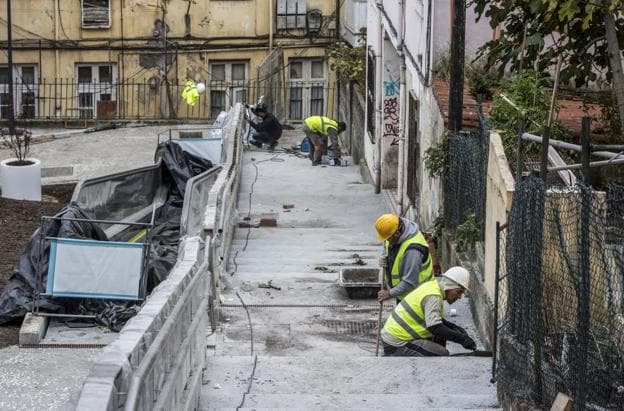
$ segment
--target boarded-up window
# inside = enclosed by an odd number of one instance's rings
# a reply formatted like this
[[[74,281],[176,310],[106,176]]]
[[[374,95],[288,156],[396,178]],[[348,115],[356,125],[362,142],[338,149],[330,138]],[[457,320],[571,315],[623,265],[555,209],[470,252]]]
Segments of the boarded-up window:
[[[82,28],[110,28],[110,0],[82,0]]]

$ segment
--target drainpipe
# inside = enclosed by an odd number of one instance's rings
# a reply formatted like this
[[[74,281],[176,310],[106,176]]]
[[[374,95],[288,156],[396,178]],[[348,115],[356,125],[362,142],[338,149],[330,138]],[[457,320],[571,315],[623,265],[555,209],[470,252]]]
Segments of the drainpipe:
[[[383,40],[383,30],[381,13],[383,5],[381,0],[376,0],[376,6],[378,10],[377,16],[378,32],[378,39],[379,49],[375,56],[375,143],[376,141],[374,166],[375,178],[375,194],[381,193],[381,169],[382,163],[381,159],[382,153],[382,139],[383,135],[382,130],[383,123],[382,110],[382,102],[383,98],[382,93],[382,66],[383,62],[382,55],[384,45]]]
[[[11,7],[12,5],[11,0],[7,0],[7,53],[8,81],[9,115],[9,133],[12,137],[16,135],[15,124],[15,105],[13,83],[14,80],[13,71],[12,32],[12,14]],[[22,160],[20,157],[18,160]]]
[[[269,0],[269,52],[271,52],[273,48],[273,21],[274,17],[273,0]]]
[[[401,0],[399,5],[400,9],[399,36],[399,42],[398,53],[400,60],[400,82],[399,105],[399,130],[398,153],[398,178],[397,185],[398,197],[397,201],[398,211],[400,215],[403,213],[404,199],[405,171],[406,160],[405,157],[406,152],[405,147],[405,124],[407,110],[406,109],[406,69],[404,47],[405,49],[405,0]]]
[[[54,57],[55,65],[55,77],[54,81],[55,87],[55,103],[54,112],[56,117],[59,117],[61,114],[58,102],[57,100],[59,92],[58,88],[58,84],[60,72],[60,65],[58,37],[59,32],[58,25],[60,10],[57,6],[58,6],[58,2],[56,0],[52,0],[53,4],[54,14],[54,29],[55,51],[55,59]],[[41,66],[39,69],[41,70]]]

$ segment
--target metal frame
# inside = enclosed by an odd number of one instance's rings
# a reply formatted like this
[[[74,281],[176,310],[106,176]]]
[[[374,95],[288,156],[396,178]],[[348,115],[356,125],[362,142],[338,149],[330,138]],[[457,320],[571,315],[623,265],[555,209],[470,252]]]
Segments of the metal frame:
[[[183,127],[175,128],[171,128],[165,131],[159,132],[157,135],[157,145],[161,144],[161,136],[166,134],[169,141],[177,139],[173,137],[172,133],[176,131],[196,131],[217,130],[221,130],[223,134],[224,127],[218,126],[203,126],[205,127],[181,128]],[[218,139],[223,140],[223,136],[218,138],[206,137],[196,138],[203,140],[216,140]],[[178,136],[177,140],[181,139]]]
[[[36,284],[33,293],[33,304],[31,308],[31,313],[36,316],[51,317],[94,319],[96,315],[86,315],[66,313],[61,314],[53,313],[41,312],[39,305],[42,296],[44,295],[50,298],[55,298],[54,294],[45,294],[47,284],[42,283],[42,264],[45,242],[58,239],[64,239],[61,237],[48,237],[43,235],[43,231],[45,220],[86,222],[100,224],[115,224],[131,226],[145,227],[147,231],[144,237],[143,246],[143,253],[141,275],[139,286],[139,293],[140,299],[135,301],[140,301],[144,299],[146,294],[147,279],[146,279],[149,261],[150,251],[151,247],[148,238],[149,230],[153,228],[155,216],[155,206],[152,211],[151,221],[148,223],[143,223],[120,221],[85,219],[66,217],[52,217],[42,216],[39,232],[39,245],[40,251],[36,265],[37,269],[36,278]],[[89,298],[98,299],[106,299],[95,296]],[[63,296],[57,298],[75,298],[68,296]],[[76,298],[86,298],[81,296]],[[129,299],[126,301],[133,301]]]

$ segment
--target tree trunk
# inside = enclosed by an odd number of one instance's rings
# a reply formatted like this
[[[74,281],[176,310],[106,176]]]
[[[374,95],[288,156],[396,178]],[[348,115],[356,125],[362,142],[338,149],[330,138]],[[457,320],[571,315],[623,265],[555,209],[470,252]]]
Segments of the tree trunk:
[[[609,58],[612,74],[612,89],[617,101],[619,117],[621,126],[624,122],[624,74],[622,68],[621,54],[616,32],[614,16],[610,11],[606,11],[604,19]]]

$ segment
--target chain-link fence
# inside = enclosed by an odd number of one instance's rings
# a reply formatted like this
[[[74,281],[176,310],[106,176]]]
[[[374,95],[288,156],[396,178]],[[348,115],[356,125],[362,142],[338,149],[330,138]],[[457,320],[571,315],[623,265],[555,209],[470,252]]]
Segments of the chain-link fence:
[[[524,401],[540,406],[550,406],[559,391],[573,397],[575,409],[624,409],[624,187],[612,185],[606,192],[597,192],[583,185],[563,188],[546,188],[542,180],[531,177],[517,186],[507,229],[504,257],[503,278],[499,292],[500,319],[499,354],[497,370],[499,393],[517,403]]]
[[[479,124],[477,130],[467,133],[450,134],[447,141],[448,147],[447,167],[443,182],[444,204],[444,224],[447,229],[456,230],[460,225],[464,225],[469,231],[473,230],[475,238],[465,240],[482,240],[484,235],[484,228],[486,193],[486,183],[488,156],[489,134],[489,127],[479,104],[478,112]]]

